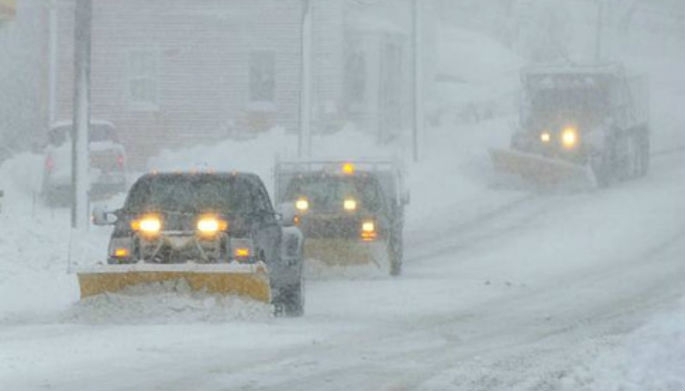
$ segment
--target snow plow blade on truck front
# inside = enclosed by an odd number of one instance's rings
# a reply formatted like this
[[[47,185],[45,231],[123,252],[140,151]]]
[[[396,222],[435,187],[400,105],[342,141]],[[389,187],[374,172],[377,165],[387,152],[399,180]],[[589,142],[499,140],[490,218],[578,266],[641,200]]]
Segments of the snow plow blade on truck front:
[[[263,263],[251,264],[172,264],[160,265],[139,263],[124,265],[104,265],[94,268],[77,272],[80,289],[80,298],[84,298],[105,293],[116,293],[141,284],[172,282],[183,280],[192,292],[198,292],[227,295],[239,295],[249,297],[255,300],[267,303],[271,302],[271,292],[267,270]]]
[[[535,154],[503,149],[491,149],[489,153],[496,171],[519,176],[525,180],[538,186],[573,185],[588,187],[596,187],[596,180],[593,171],[589,166],[577,164],[563,160],[545,157]]]

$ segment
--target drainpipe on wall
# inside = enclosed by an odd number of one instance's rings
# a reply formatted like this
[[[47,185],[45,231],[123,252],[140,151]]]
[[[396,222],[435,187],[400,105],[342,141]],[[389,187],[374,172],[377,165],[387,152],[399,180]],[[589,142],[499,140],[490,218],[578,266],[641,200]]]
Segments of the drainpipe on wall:
[[[311,54],[311,48],[312,44],[311,37],[311,0],[302,0],[303,11],[302,15],[301,32],[301,80],[300,103],[300,128],[298,134],[298,158],[302,158],[304,154],[311,157]]]
[[[88,198],[87,194],[89,185],[88,170],[88,131],[90,123],[90,68],[92,0],[76,0],[75,14],[74,67],[74,93],[72,139],[72,197],[71,224],[73,229],[86,230],[89,224],[88,215]]]
[[[419,134],[423,134],[424,117],[423,110],[422,65],[421,42],[420,5],[419,0],[412,0],[412,41],[413,67],[413,106],[412,115],[413,119],[412,134],[412,153],[414,162],[418,162],[419,158]]]
[[[51,0],[49,7],[49,75],[48,118],[49,122],[48,127],[56,121],[57,111],[57,99],[58,51],[58,4],[57,0]]]

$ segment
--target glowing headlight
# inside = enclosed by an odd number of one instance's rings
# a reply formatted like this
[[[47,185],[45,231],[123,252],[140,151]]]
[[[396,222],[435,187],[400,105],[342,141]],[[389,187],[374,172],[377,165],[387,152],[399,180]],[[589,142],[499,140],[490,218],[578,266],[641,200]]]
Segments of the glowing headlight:
[[[364,221],[362,224],[362,232],[374,232],[375,230],[375,223],[372,221]]]
[[[578,137],[577,130],[572,127],[567,127],[562,131],[561,140],[563,146],[568,149],[575,147],[578,141]]]
[[[131,229],[149,236],[153,236],[159,233],[161,229],[162,224],[161,219],[158,215],[145,215],[140,218],[132,221],[131,224]]]
[[[356,210],[357,206],[357,204],[356,200],[352,199],[345,199],[343,203],[343,208],[348,211],[352,211]]]
[[[545,131],[540,134],[540,138],[541,142],[545,143],[549,143],[551,140],[551,135],[550,133]]]
[[[204,216],[199,218],[196,225],[197,231],[202,235],[208,236],[209,235],[213,235],[220,231],[227,229],[228,225],[226,221],[221,220],[215,216]]]
[[[360,236],[363,241],[372,241],[376,239],[377,235],[375,228],[375,224],[374,221],[368,220],[362,222]]]
[[[301,211],[305,211],[308,210],[309,206],[309,203],[307,199],[301,198],[303,199],[298,199],[295,203],[296,210],[297,209]]]

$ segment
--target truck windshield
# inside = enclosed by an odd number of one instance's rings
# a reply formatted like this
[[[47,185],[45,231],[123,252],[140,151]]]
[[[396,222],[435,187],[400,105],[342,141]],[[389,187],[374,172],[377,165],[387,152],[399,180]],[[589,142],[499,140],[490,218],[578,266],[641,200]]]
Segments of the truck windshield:
[[[247,213],[251,211],[251,200],[249,188],[249,184],[240,180],[231,180],[219,177],[202,176],[189,175],[165,176],[151,177],[138,181],[132,188],[125,204],[125,209],[131,211],[150,211],[154,210],[195,213],[206,211],[215,211],[221,213]]]
[[[345,199],[354,199],[360,204],[359,207],[365,210],[374,211],[378,210],[382,204],[379,187],[379,183],[372,177],[353,176],[349,177],[333,176],[311,176],[302,178],[294,178],[290,183],[286,192],[286,199],[292,201],[302,197],[306,198],[309,202],[311,210],[340,210]]]
[[[530,99],[530,120],[534,122],[560,123],[572,122],[595,123],[601,118],[606,115],[607,105],[606,94],[601,88],[566,88],[560,89],[546,88],[538,90],[531,94]]]

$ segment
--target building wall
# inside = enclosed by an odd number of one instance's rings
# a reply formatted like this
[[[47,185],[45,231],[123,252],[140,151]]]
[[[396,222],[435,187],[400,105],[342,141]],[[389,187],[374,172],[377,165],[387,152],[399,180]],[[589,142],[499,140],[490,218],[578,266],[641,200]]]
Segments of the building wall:
[[[302,0],[93,0],[92,63],[92,117],[109,120],[117,126],[134,167],[143,168],[146,158],[162,149],[200,143],[208,143],[231,136],[243,136],[277,124],[291,131],[298,131],[300,113]],[[312,9],[312,131],[316,133],[340,129],[346,121],[353,121],[385,141],[410,126],[411,81],[410,10],[411,0],[386,0],[370,3],[347,0],[310,0]],[[73,76],[73,28],[74,0],[60,0],[59,37],[60,46],[58,119],[70,119],[72,110]],[[366,54],[366,96],[362,109],[351,114],[345,95],[347,53],[351,37]],[[273,58],[273,99],[255,101],[250,91],[255,78],[250,65],[256,57],[269,59],[270,52]],[[145,90],[156,98],[143,105],[132,97],[132,84],[152,86]],[[389,66],[382,54],[390,42],[398,44],[400,64]],[[382,78],[387,69],[398,69],[397,88],[382,87]],[[147,74],[141,75],[138,62],[147,64]]]
[[[347,0],[345,11],[345,40],[346,56],[355,55],[362,57],[363,66],[364,92],[354,100],[347,96],[344,105],[347,109],[348,118],[360,128],[375,135],[378,142],[383,143],[399,138],[407,131],[411,124],[411,108],[413,89],[412,81],[411,18],[412,2],[408,0],[381,0],[372,3],[359,2]],[[344,71],[353,74],[358,71],[348,69]]]
[[[343,115],[342,108],[342,96],[344,76],[344,10],[345,2],[341,0],[312,0],[312,50],[314,54],[312,60],[312,68],[314,73],[312,79],[312,132],[319,133],[339,129],[341,119]]]
[[[164,147],[168,148],[213,141],[226,137],[232,129],[257,131],[261,128],[276,125],[295,128],[299,119],[300,47],[300,2],[296,0],[195,0],[93,0],[92,65],[92,117],[111,120],[118,128],[134,166],[142,167],[147,157]],[[73,84],[73,0],[63,0],[60,16],[60,118],[69,118],[71,114]],[[275,80],[273,102],[254,102],[250,95],[250,55],[255,51],[273,52]],[[156,98],[152,104],[141,104],[132,99],[130,83],[139,73],[134,57],[143,52],[145,68],[151,71]]]
[[[7,19],[0,21],[0,161],[17,152],[39,147],[47,127],[47,73],[46,62],[47,42],[46,38],[47,28],[47,8],[42,0],[24,0],[16,3],[16,15],[8,15]]]

